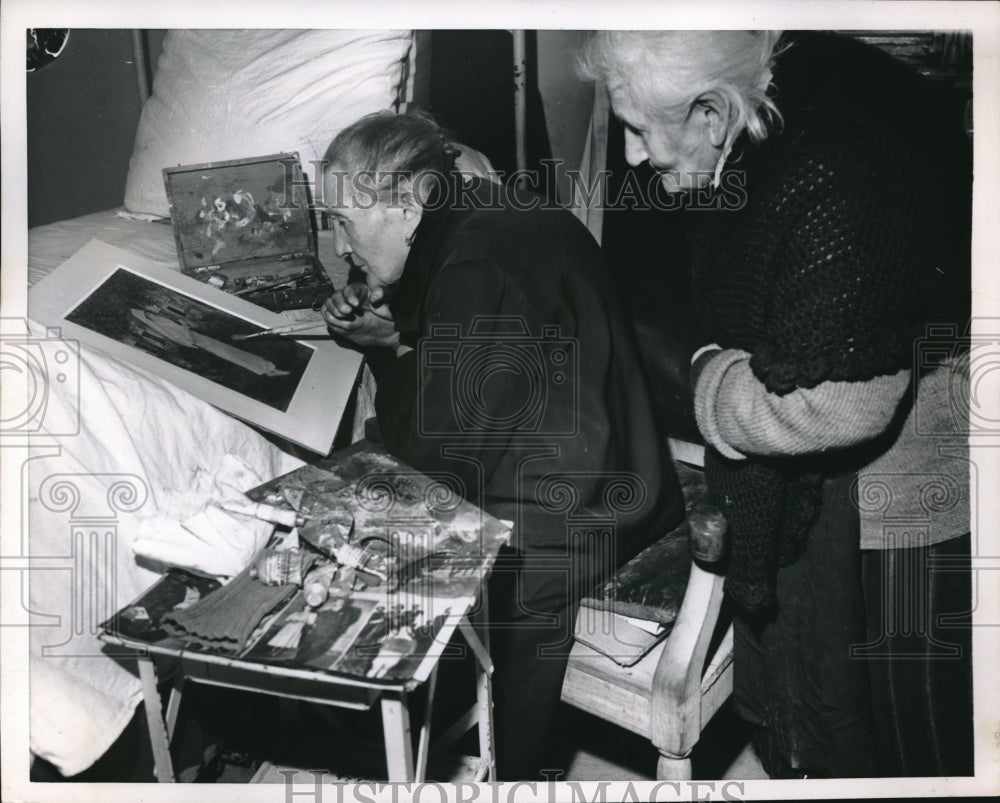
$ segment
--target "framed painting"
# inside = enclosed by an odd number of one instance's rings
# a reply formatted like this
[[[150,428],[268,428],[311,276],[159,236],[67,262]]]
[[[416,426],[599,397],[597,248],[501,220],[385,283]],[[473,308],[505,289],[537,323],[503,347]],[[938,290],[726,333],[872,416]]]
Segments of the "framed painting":
[[[286,318],[136,255],[94,239],[29,291],[28,315],[42,325],[61,327],[62,334],[155,373],[219,408],[258,427],[323,455],[329,452],[360,367],[361,355],[335,344],[319,323],[315,329],[289,336],[244,337],[289,323]]]

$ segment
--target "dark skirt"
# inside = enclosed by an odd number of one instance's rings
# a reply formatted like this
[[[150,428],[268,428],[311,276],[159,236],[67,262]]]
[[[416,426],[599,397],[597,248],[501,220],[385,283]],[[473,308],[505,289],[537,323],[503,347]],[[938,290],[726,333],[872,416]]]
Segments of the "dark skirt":
[[[878,774],[884,777],[907,776],[966,776],[974,774],[970,534],[928,547],[863,552],[862,567],[867,610],[868,644],[858,653],[866,662],[872,687],[873,722],[876,726],[875,757]]]
[[[766,771],[774,778],[959,775],[972,773],[971,642],[968,621],[971,595],[968,536],[929,547],[861,552],[859,516],[850,496],[856,474],[849,472],[825,480],[820,518],[808,534],[805,550],[796,562],[777,573],[777,610],[767,618],[736,617],[734,695],[739,713],[755,726],[755,746]],[[952,621],[939,621],[940,613],[958,614]],[[919,629],[898,624],[921,621]]]

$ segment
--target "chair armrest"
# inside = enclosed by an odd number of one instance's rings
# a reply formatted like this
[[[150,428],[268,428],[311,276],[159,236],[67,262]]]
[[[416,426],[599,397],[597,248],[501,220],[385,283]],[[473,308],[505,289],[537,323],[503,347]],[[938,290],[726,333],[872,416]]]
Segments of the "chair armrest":
[[[662,753],[679,756],[686,756],[699,738],[702,726],[701,695],[701,681],[708,650],[718,619],[723,599],[724,575],[714,571],[725,550],[726,521],[719,510],[707,504],[699,504],[689,513],[690,545],[693,558],[688,585],[678,615],[655,670],[651,696],[650,740]]]

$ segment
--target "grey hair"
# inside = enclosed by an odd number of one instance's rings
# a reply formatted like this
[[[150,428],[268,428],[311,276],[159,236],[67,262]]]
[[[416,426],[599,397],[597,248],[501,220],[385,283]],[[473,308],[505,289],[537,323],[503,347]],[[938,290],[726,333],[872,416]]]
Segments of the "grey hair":
[[[781,124],[781,115],[773,99],[767,95],[781,31],[598,31],[589,36],[578,55],[577,71],[581,77],[604,86],[611,94],[620,93],[638,109],[660,119],[676,118],[687,114],[695,101],[706,92],[715,91],[723,95],[729,103],[729,116],[725,146],[728,151],[736,137],[745,130],[753,143],[761,142]]]
[[[415,111],[404,114],[382,111],[366,115],[340,132],[328,147],[325,156],[328,169],[337,166],[352,173],[365,175],[371,183],[366,185],[382,203],[399,203],[403,196],[414,197],[399,182],[400,177],[419,185],[423,191],[415,201],[423,204],[441,188],[435,187],[430,193],[426,182],[418,181],[422,177],[440,180],[454,169],[455,159],[459,152],[452,142],[448,132],[427,113]]]

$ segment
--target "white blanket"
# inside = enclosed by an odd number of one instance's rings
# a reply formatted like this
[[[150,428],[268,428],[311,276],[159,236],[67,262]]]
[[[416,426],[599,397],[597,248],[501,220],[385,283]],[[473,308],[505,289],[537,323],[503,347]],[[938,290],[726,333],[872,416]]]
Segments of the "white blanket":
[[[79,395],[70,383],[50,382],[45,420],[62,428],[79,416],[79,434],[39,439],[28,472],[29,550],[36,570],[30,572],[30,608],[39,626],[31,627],[30,694],[30,749],[70,776],[87,768],[111,746],[129,720],[142,696],[134,660],[113,659],[96,637],[98,625],[145,590],[159,575],[136,563],[131,548],[145,521],[163,515],[172,496],[195,490],[204,471],[214,471],[227,455],[238,455],[256,475],[266,480],[301,465],[301,461],[281,451],[251,428],[177,388],[139,370],[83,348],[79,366]],[[32,326],[32,335],[42,337],[45,333]]]

